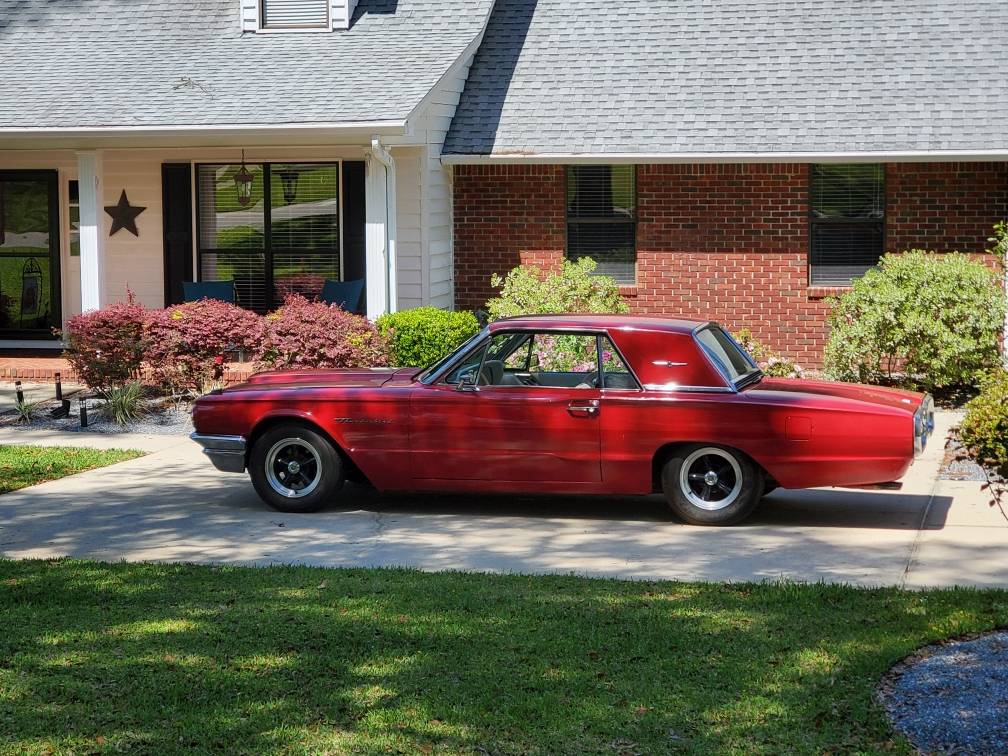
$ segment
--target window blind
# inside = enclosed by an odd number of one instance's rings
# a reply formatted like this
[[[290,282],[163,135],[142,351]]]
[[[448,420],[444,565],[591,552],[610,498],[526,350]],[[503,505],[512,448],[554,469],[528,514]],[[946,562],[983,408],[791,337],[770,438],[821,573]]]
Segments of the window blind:
[[[329,0],[262,0],[262,27],[269,28],[324,27],[328,25],[329,17]]]
[[[251,201],[243,207],[238,201],[234,177],[240,165],[204,165],[197,168],[198,235],[200,280],[209,281],[234,280],[238,305],[263,313],[279,305],[288,294],[298,293],[310,298],[319,297],[326,279],[341,279],[340,180],[338,164],[245,164],[253,179]]]
[[[829,164],[812,166],[810,194],[810,282],[814,285],[845,286],[877,264],[884,252],[884,225],[885,201],[884,166],[879,164]]]
[[[574,260],[590,256],[597,264],[596,273],[611,276],[621,283],[633,283],[635,279],[636,251],[636,218],[635,167],[631,165],[609,166],[569,166],[567,170],[567,257]]]

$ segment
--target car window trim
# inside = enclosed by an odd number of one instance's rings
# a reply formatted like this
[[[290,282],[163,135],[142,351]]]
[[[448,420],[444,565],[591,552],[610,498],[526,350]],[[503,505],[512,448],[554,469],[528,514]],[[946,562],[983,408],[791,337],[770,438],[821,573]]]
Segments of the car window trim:
[[[643,391],[643,386],[634,373],[632,368],[611,336],[608,331],[596,333],[596,345],[598,365],[598,372],[600,380],[599,390],[603,391],[628,391],[639,392]],[[635,383],[636,388],[625,388],[607,387],[602,355],[602,339],[606,339],[609,343]]]

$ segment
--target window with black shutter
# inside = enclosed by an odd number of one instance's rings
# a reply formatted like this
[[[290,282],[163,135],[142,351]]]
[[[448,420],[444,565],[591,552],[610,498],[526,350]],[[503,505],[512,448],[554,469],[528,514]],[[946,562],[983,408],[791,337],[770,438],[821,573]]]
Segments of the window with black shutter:
[[[810,221],[810,284],[822,286],[847,286],[877,264],[884,252],[884,229],[885,195],[884,166],[880,164],[823,164],[811,166]]]
[[[636,249],[636,224],[635,165],[585,165],[567,167],[567,258],[574,260],[590,256],[597,264],[596,274],[612,276],[619,283],[631,284],[635,283]]]

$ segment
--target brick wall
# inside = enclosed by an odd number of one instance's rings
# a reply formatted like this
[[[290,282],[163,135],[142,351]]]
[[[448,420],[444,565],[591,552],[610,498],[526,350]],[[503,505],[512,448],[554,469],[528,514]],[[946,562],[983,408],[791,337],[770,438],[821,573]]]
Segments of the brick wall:
[[[732,165],[641,165],[637,174],[638,249],[637,284],[622,289],[633,312],[716,319],[731,328],[749,327],[761,341],[809,366],[818,366],[826,338],[824,297],[837,291],[808,286],[808,164],[736,164]],[[561,165],[456,166],[454,178],[456,307],[480,308],[493,293],[488,282],[492,272],[504,273],[519,263],[559,264],[565,248],[565,171]],[[946,163],[942,164],[891,164],[887,166],[887,249],[901,250],[913,247],[982,252],[995,221],[1008,217],[1008,163]]]

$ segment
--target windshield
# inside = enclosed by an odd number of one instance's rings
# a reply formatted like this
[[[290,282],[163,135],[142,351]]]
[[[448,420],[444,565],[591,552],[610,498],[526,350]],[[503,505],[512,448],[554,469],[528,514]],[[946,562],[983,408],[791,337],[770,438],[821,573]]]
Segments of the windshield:
[[[713,360],[728,380],[737,387],[742,384],[762,375],[760,369],[748,354],[721,327],[714,325],[708,325],[697,331],[695,335],[698,342]]]
[[[464,342],[449,354],[426,369],[416,379],[423,383],[428,383],[446,366],[451,362],[487,336],[488,330],[483,328],[483,330]]]

